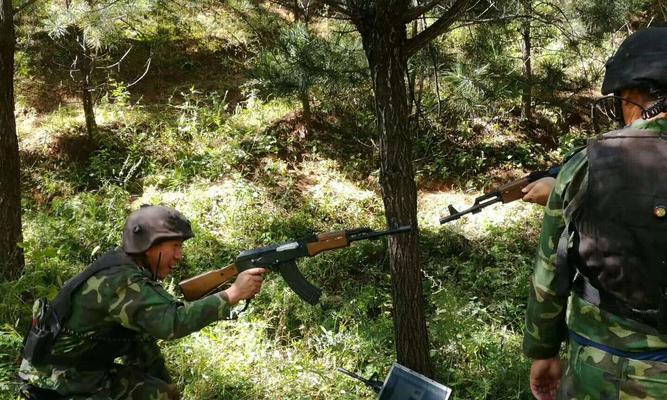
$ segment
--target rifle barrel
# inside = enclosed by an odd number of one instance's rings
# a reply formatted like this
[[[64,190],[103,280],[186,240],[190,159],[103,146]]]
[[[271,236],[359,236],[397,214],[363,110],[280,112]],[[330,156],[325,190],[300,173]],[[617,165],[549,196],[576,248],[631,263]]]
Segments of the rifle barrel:
[[[451,221],[458,219],[467,214],[474,214],[480,212],[484,208],[495,203],[502,201],[498,192],[494,193],[490,193],[481,197],[476,200],[474,205],[464,210],[440,218],[440,224],[444,224]]]
[[[406,225],[400,227],[382,231],[371,231],[363,232],[356,234],[350,235],[348,239],[349,242],[357,241],[361,240],[374,239],[384,236],[402,233],[406,233],[412,231],[412,225]]]

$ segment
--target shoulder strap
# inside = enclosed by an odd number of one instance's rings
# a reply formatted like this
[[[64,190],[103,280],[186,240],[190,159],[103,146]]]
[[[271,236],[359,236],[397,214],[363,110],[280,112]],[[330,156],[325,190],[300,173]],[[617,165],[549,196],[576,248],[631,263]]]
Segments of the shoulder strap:
[[[568,152],[566,154],[562,163],[561,162],[561,166],[565,164],[566,163],[578,153],[587,147],[587,145],[583,145],[576,147]],[[560,166],[559,169],[560,171]]]
[[[70,308],[72,295],[79,287],[91,277],[102,270],[121,265],[134,264],[134,261],[130,258],[121,250],[114,250],[104,254],[80,273],[69,280],[65,284],[51,304],[53,309],[59,318],[61,325],[65,322],[69,316],[71,310]]]
[[[631,126],[625,128],[607,133],[603,135],[599,135],[596,139],[600,141],[612,139],[632,139],[655,138],[664,138],[664,132],[656,132],[652,130],[647,129],[635,128]]]
[[[584,202],[587,193],[588,183],[588,174],[586,174],[580,184],[580,188],[568,202],[563,211],[563,217],[565,221],[565,226],[557,242],[555,268],[556,266],[556,273],[555,292],[558,297],[568,297],[572,287],[572,283],[576,274],[576,268],[573,264],[573,253],[578,246],[578,237],[574,220],[576,214]],[[568,160],[585,148],[589,146],[583,146],[574,151],[569,155]]]
[[[572,265],[572,252],[576,249],[578,237],[572,222],[567,222],[562,232],[557,243],[555,267],[556,269],[555,292],[558,297],[565,298],[569,296],[572,287],[572,283],[576,274],[576,267]]]

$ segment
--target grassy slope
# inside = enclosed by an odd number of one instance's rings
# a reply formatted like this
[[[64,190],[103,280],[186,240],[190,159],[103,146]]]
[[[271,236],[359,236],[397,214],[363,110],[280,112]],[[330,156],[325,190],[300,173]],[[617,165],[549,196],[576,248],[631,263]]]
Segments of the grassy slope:
[[[161,202],[178,208],[193,220],[197,237],[186,244],[186,260],[165,284],[172,292],[178,279],[231,262],[240,250],[300,237],[308,233],[361,226],[383,228],[384,220],[374,154],[366,116],[337,113],[317,115],[309,131],[300,124],[294,103],[240,97],[238,63],[214,49],[202,49],[184,41],[179,48],[157,55],[156,65],[172,62],[136,88],[142,95],[131,98],[121,90],[97,109],[100,132],[93,143],[84,139],[82,114],[76,106],[24,108],[18,120],[23,168],[26,275],[16,282],[0,283],[4,295],[0,302],[0,398],[12,398],[15,361],[34,297],[53,297],[64,280],[79,271],[99,253],[118,244],[124,217],[139,204]],[[491,207],[483,213],[442,227],[436,221],[448,204],[469,205],[477,192],[441,191],[437,176],[461,177],[457,185],[486,183],[489,170],[506,181],[519,168],[529,165],[542,148],[531,138],[501,134],[512,126],[469,128],[443,139],[423,132],[416,151],[425,156],[417,166],[423,187],[418,197],[429,327],[437,379],[453,388],[455,399],[528,399],[528,364],[520,354],[521,326],[531,261],[538,232],[540,209],[522,204]],[[182,340],[162,343],[169,366],[186,399],[372,399],[372,392],[334,370],[340,366],[369,376],[375,372],[384,377],[394,359],[389,273],[385,245],[381,242],[360,243],[301,262],[301,269],[325,292],[321,306],[312,308],[293,295],[278,276],[271,276],[248,312],[235,321],[217,323]],[[17,94],[27,102],[37,92],[22,83]],[[145,57],[139,52],[136,63],[141,66]]]
[[[5,398],[11,394],[12,359],[17,354],[22,330],[34,296],[52,296],[61,282],[82,268],[95,254],[118,243],[123,218],[137,204],[162,202],[179,208],[194,221],[197,237],[186,245],[187,257],[174,279],[165,282],[172,289],[179,278],[230,262],[240,250],[301,236],[309,232],[360,226],[383,227],[382,207],[376,179],[351,180],[350,165],[328,157],[325,148],[336,132],[314,132],[278,139],[271,127],[291,111],[292,104],[255,102],[231,115],[216,105],[216,98],[195,95],[181,100],[179,108],[106,105],[100,109],[101,134],[93,145],[80,139],[81,116],[74,109],[20,120],[25,189],[25,243],[28,265],[24,278],[1,285],[5,295],[0,302],[1,348],[0,388]],[[334,371],[338,365],[365,374],[385,374],[393,361],[390,289],[384,243],[355,243],[351,248],[305,260],[300,264],[306,275],[324,289],[323,305],[313,308],[297,299],[277,276],[271,276],[260,296],[238,321],[218,323],[181,341],[163,343],[170,367],[186,399],[343,399],[374,398],[368,390]],[[521,322],[533,247],[537,234],[539,209],[520,204],[492,207],[482,214],[440,228],[436,221],[448,204],[470,204],[472,196],[454,192],[422,191],[419,199],[429,324],[438,380],[453,387],[457,399],[504,399],[527,398],[527,362],[520,356]],[[311,147],[306,155],[298,158],[286,148],[291,139],[294,148]]]

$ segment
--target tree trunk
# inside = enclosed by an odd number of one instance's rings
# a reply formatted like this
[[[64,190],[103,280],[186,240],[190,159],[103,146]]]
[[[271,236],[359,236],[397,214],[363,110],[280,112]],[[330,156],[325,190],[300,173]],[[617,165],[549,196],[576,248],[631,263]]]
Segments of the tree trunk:
[[[408,98],[406,89],[407,61],[404,50],[406,41],[406,28],[401,19],[408,2],[394,1],[379,1],[357,27],[361,34],[372,77],[380,148],[380,181],[387,222],[390,228],[410,224],[413,228],[413,233],[393,236],[388,239],[392,277],[393,318],[398,362],[427,376],[432,376],[432,366],[430,361],[428,333],[425,318],[421,271],[418,248],[417,195],[413,166],[413,154],[414,136],[409,128],[408,107]]]
[[[310,97],[308,88],[307,87],[299,92],[299,97],[302,105],[303,113],[303,121],[306,126],[310,127],[312,116],[311,108],[310,103]]]
[[[531,42],[531,22],[529,18],[525,18],[522,23],[522,55],[524,82],[523,81],[521,117],[523,121],[529,124],[532,123],[532,75],[531,52],[532,43]],[[522,0],[525,15],[532,15],[532,7],[531,0]]]
[[[91,60],[91,56],[90,51],[85,41],[83,33],[79,33],[79,45],[81,50],[80,54],[81,62],[81,70],[83,75],[81,91],[82,91],[82,98],[86,128],[88,137],[92,142],[97,128],[94,111],[94,101],[91,90],[92,84],[92,75],[94,66]]]
[[[0,220],[2,224],[0,231],[0,278],[9,279],[14,279],[21,275],[24,265],[24,258],[22,249],[16,245],[22,241],[21,212],[20,164],[17,133],[14,112],[15,108],[13,86],[15,41],[12,0],[0,0]]]
[[[86,84],[84,82],[82,89],[82,97],[84,112],[86,127],[86,131],[89,139],[92,141],[97,127],[94,111],[94,104],[91,92],[89,90]]]

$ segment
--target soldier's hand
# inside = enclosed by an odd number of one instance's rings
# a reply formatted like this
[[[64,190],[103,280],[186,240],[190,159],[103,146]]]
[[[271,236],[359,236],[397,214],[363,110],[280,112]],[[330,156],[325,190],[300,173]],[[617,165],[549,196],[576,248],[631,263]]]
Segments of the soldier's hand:
[[[549,196],[555,185],[556,179],[552,177],[544,177],[533,182],[529,184],[521,190],[524,194],[523,201],[530,202],[542,205],[546,205]]]
[[[557,391],[560,385],[561,371],[561,365],[559,356],[554,358],[546,359],[539,359],[533,360],[530,373],[530,387],[533,395],[539,400],[555,400],[556,398]]]
[[[243,271],[239,274],[233,284],[225,292],[229,302],[232,306],[242,300],[252,299],[260,290],[263,280],[263,276],[266,271],[264,268],[254,268]]]

